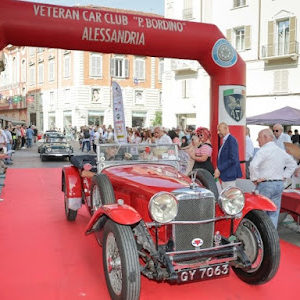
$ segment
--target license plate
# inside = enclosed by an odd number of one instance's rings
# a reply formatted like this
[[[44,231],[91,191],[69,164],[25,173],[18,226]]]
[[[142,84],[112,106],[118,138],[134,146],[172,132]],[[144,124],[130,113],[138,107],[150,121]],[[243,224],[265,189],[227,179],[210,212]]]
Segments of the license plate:
[[[181,271],[177,272],[178,278],[178,283],[183,283],[193,281],[198,281],[228,276],[229,274],[230,269],[229,264],[220,264],[216,265],[213,265],[205,267],[201,267],[199,268]]]

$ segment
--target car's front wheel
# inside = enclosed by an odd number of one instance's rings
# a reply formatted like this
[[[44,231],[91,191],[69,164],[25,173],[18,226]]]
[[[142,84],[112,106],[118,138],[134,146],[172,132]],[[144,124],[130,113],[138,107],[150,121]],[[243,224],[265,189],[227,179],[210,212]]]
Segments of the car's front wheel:
[[[264,211],[253,210],[248,213],[241,222],[236,232],[237,239],[242,242],[244,250],[251,263],[250,269],[246,269],[237,267],[233,267],[233,270],[240,279],[249,284],[257,285],[265,283],[272,279],[278,270],[280,258],[280,249],[278,233],[270,219]]]
[[[103,205],[112,204],[116,202],[115,199],[114,191],[111,183],[108,177],[104,174],[98,174],[92,177],[91,192],[91,199],[90,214],[94,214],[97,209],[101,206]]]
[[[132,300],[139,299],[141,282],[139,261],[137,249],[133,233],[130,227],[118,224],[110,220],[108,220],[105,225],[104,229],[103,250],[103,263],[106,282],[110,295],[113,300]]]

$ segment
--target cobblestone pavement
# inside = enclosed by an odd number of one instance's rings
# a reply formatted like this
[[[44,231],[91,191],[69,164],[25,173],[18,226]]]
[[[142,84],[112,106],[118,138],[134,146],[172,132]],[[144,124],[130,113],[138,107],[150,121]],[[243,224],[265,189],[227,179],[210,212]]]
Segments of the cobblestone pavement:
[[[37,144],[34,144],[32,148],[28,149],[24,149],[16,151],[13,155],[13,165],[9,166],[9,168],[57,168],[62,167],[71,163],[64,159],[49,159],[48,161],[42,162],[40,158],[39,154],[37,150]],[[278,230],[280,237],[284,240],[294,244],[300,247],[300,226],[297,227],[297,224],[288,216],[286,219],[286,215],[281,215],[281,221],[279,224]],[[78,140],[70,142],[74,149],[74,154],[82,154],[81,149],[80,151]]]

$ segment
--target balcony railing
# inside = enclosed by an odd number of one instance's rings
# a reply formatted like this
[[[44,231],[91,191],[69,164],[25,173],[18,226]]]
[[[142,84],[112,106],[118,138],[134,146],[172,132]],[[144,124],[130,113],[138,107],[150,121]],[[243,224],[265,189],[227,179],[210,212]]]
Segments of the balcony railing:
[[[285,57],[291,57],[292,59],[296,59],[299,55],[299,43],[296,41],[292,42],[286,43],[276,43],[262,46],[262,58],[267,59],[277,59]]]

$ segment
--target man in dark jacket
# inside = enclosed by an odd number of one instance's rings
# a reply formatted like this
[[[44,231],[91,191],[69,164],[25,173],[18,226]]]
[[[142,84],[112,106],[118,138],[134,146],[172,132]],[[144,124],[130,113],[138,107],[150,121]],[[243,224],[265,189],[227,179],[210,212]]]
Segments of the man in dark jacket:
[[[236,179],[242,177],[242,173],[240,165],[239,157],[238,144],[236,139],[230,134],[228,125],[224,122],[219,124],[217,128],[219,137],[223,138],[223,142],[218,154],[217,167],[214,173],[215,178],[220,178],[222,181],[222,188],[225,188],[229,186],[236,186]]]

